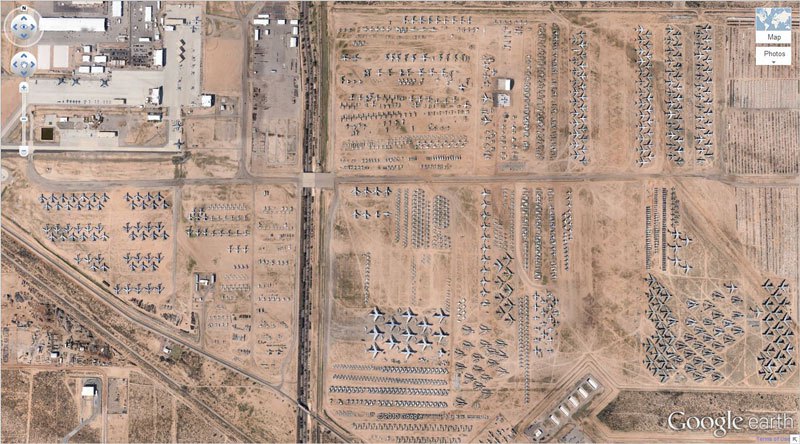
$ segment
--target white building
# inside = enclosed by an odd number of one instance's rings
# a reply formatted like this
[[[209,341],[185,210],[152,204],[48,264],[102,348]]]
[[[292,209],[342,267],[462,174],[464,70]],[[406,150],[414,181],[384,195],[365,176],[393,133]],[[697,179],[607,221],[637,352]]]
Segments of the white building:
[[[497,78],[497,88],[495,89],[502,91],[509,91],[512,89],[513,85],[513,80],[509,78]]]
[[[154,61],[153,59],[154,66],[164,66],[166,63],[166,54],[165,49],[158,49],[153,51]]]
[[[112,17],[122,17],[123,15],[123,1],[119,0],[113,0],[112,3]]]
[[[202,94],[201,97],[201,106],[207,108],[213,106],[215,100],[215,96],[212,94]]]
[[[163,98],[163,87],[159,87],[155,88],[151,88],[149,92],[149,103],[153,105],[161,105]]]
[[[97,386],[94,384],[85,384],[82,389],[81,396],[84,398],[92,398],[96,396],[97,396]]]
[[[42,31],[69,32],[84,32],[88,31],[95,32],[105,32],[107,29],[107,18],[101,18],[68,17],[66,18],[57,17],[53,18],[49,17],[44,17],[39,20],[39,25]]]

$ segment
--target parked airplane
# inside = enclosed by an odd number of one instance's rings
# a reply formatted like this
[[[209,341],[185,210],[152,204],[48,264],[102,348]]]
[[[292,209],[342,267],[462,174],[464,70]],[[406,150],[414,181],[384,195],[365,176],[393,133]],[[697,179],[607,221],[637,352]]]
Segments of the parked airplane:
[[[406,309],[406,311],[401,314],[401,317],[405,318],[407,323],[408,322],[411,320],[411,319],[416,317],[416,314],[412,311],[410,307]]]
[[[418,343],[422,348],[423,353],[425,351],[427,347],[430,347],[434,344],[430,341],[429,341],[427,337],[423,337]]]
[[[382,337],[383,336],[383,332],[375,326],[370,330],[367,330],[365,326],[365,331],[366,331],[368,335],[372,335],[373,339],[373,341],[377,340],[378,337]]]
[[[401,325],[394,317],[391,317],[385,322],[385,326],[386,325],[389,327],[390,331],[397,327]]]
[[[389,345],[389,349],[393,349],[396,346],[400,344],[400,341],[396,340],[393,335],[389,335],[389,338],[384,342]]]
[[[433,333],[433,336],[437,338],[438,342],[442,342],[443,340],[449,336],[449,334],[444,331],[444,330],[440,328],[438,332]]]
[[[406,345],[402,352],[403,355],[405,355],[407,361],[412,354],[417,353],[408,345]]]
[[[378,307],[374,307],[370,313],[368,314],[373,317],[373,322],[377,321],[378,318],[383,316],[385,314],[384,313],[380,311]]]
[[[408,341],[416,336],[416,333],[408,327],[406,327],[402,334],[403,337]]]
[[[431,327],[434,325],[432,324],[427,321],[427,319],[423,318],[417,325],[422,328],[421,332],[424,333]]]
[[[375,344],[373,343],[371,347],[367,349],[367,353],[372,353],[372,359],[376,359],[374,358],[380,353],[384,351]]]

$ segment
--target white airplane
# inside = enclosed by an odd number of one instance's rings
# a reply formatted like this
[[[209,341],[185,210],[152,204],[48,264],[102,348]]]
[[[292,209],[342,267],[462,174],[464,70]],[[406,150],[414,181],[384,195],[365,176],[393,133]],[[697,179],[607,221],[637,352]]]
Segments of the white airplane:
[[[422,318],[424,319],[417,324],[422,329],[421,332],[424,333],[431,327],[434,325],[430,323],[426,320],[428,319]]]
[[[384,351],[375,344],[373,343],[371,347],[366,350],[367,353],[372,353],[372,359],[376,359],[374,358],[380,353]]]
[[[368,314],[373,317],[373,322],[377,321],[378,318],[384,316],[384,313],[380,311],[378,307],[374,307],[370,313]]]
[[[362,192],[359,188],[360,187],[356,187],[352,190],[352,194],[356,196],[360,196]]]
[[[487,103],[490,99],[489,95],[485,93],[483,93],[482,99],[482,103]]]
[[[393,349],[396,346],[400,344],[400,341],[396,340],[393,336],[394,335],[390,335],[388,339],[384,342],[389,345],[389,349]]]
[[[674,228],[670,233],[672,234],[673,238],[673,240],[678,240],[681,236],[682,233],[676,228]]]
[[[444,330],[440,328],[438,332],[433,333],[433,336],[437,338],[438,342],[442,342],[443,340],[449,336],[449,334],[444,331]]]
[[[408,341],[416,336],[416,333],[408,327],[405,327],[407,328],[403,331],[402,336]]]
[[[401,317],[405,318],[407,323],[408,322],[413,318],[416,317],[416,314],[412,311],[410,307],[406,309],[406,311],[401,314]]]
[[[430,341],[429,341],[427,337],[423,337],[418,343],[422,348],[423,353],[427,348],[428,347],[430,347],[434,344]]]
[[[405,355],[407,361],[412,354],[416,353],[410,346],[406,345],[402,352],[403,355]]]
[[[391,330],[392,330],[396,327],[400,326],[401,325],[394,317],[390,317],[385,323],[390,329]]]
[[[361,215],[360,211],[357,209],[355,209],[352,214],[355,219],[358,219]]]
[[[685,274],[689,274],[688,273],[693,267],[687,263],[686,263],[680,268],[683,268]]]
[[[383,332],[375,326],[370,330],[367,330],[365,326],[365,331],[366,331],[368,335],[372,335],[374,341],[379,337],[383,337]]]
[[[443,309],[440,309],[440,311],[435,313],[433,316],[434,318],[438,319],[440,323],[446,318],[449,317],[449,313],[448,315]]]
[[[691,237],[687,235],[685,238],[682,238],[682,242],[683,241],[685,246],[687,246],[691,243],[693,239]]]

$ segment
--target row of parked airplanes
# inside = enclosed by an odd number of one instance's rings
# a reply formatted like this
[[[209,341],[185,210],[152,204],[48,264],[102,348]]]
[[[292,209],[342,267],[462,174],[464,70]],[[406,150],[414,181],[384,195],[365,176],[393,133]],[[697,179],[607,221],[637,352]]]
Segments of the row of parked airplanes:
[[[381,197],[385,196],[387,197],[391,195],[392,189],[388,186],[384,189],[377,186],[373,189],[367,186],[362,190],[357,186],[350,192],[355,196],[362,196],[360,195],[369,196],[373,195]]]
[[[165,288],[161,283],[154,285],[151,283],[147,283],[147,285],[143,286],[140,283],[133,287],[129,282],[124,286],[117,284],[114,287],[115,294],[119,295],[122,291],[129,295],[132,291],[137,294],[141,294],[143,292],[150,294],[152,293],[161,294]]]
[[[104,79],[100,79],[100,87],[109,87],[110,78],[106,78]],[[80,78],[76,77],[72,77],[70,80],[71,82],[71,86],[76,86],[80,85]],[[67,84],[67,77],[61,77],[57,79],[57,85]]]

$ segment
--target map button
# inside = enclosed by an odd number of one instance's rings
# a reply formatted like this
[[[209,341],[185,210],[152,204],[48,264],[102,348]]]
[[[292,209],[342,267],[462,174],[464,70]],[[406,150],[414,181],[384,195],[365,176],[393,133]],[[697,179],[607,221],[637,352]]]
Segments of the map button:
[[[792,12],[791,8],[756,8],[755,14],[756,40],[756,44],[791,44],[791,28]]]

